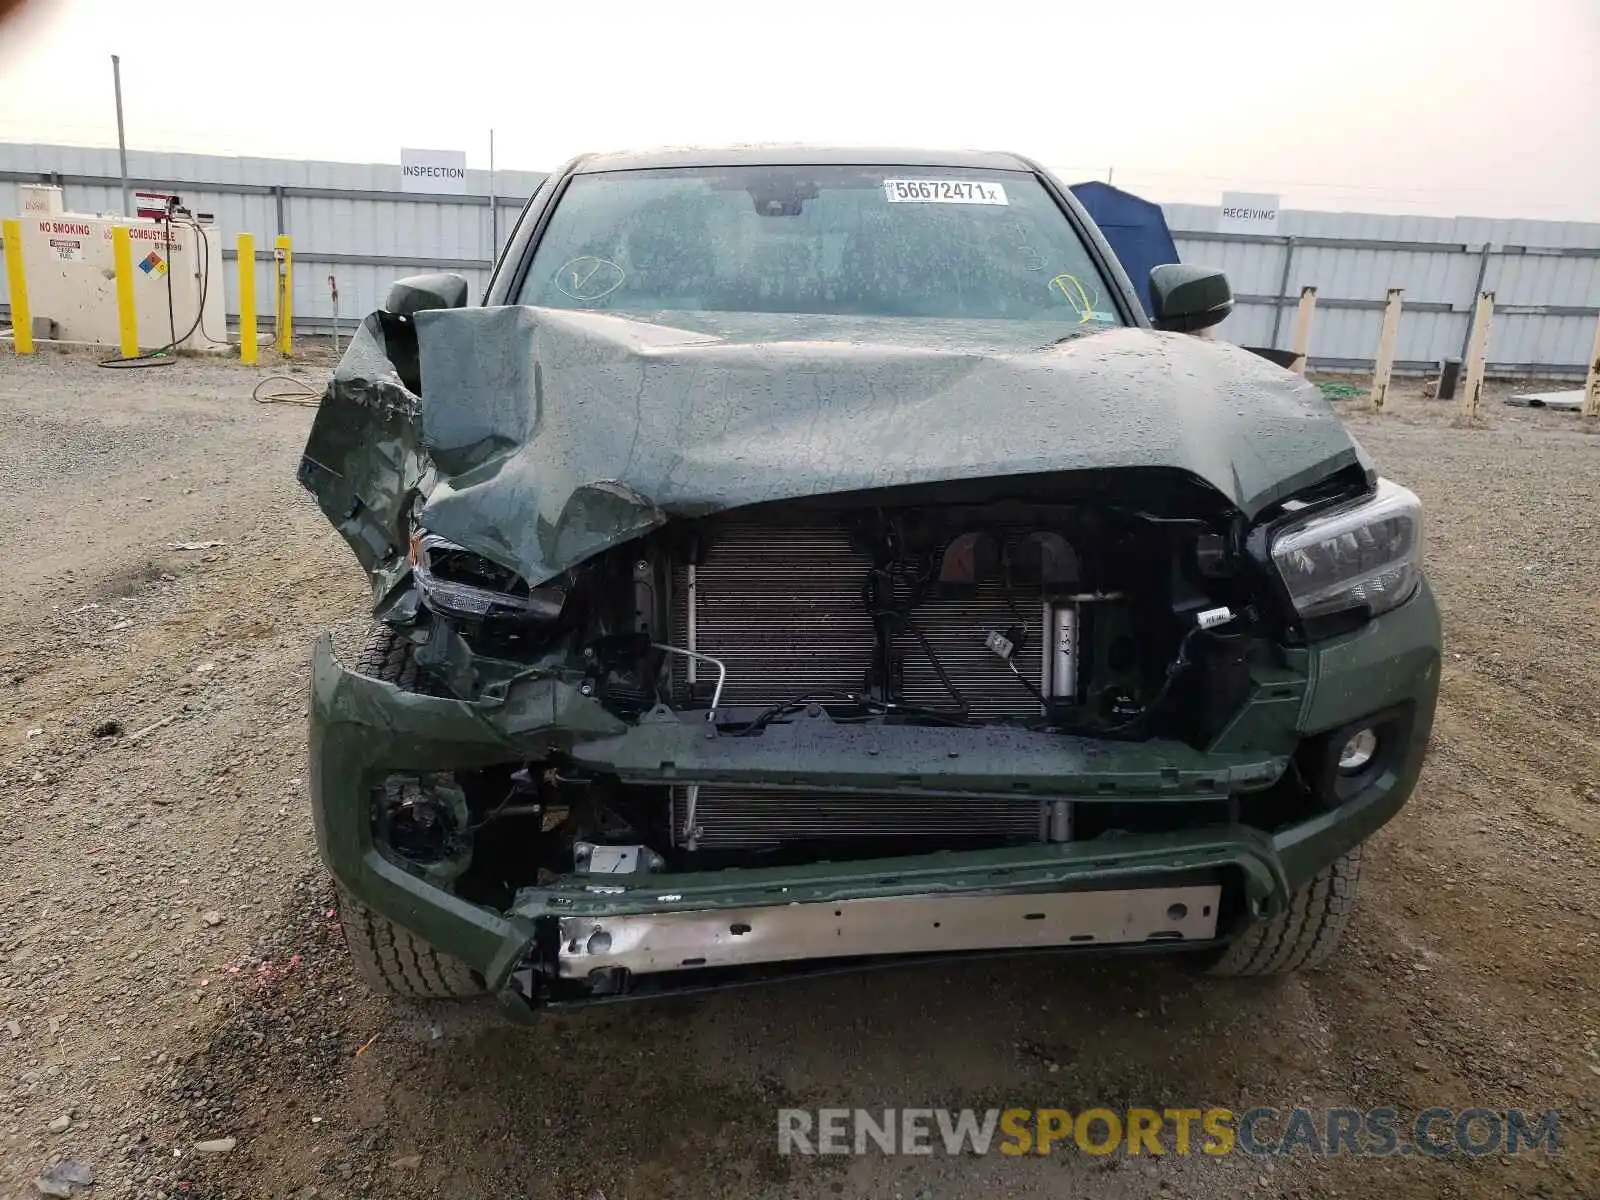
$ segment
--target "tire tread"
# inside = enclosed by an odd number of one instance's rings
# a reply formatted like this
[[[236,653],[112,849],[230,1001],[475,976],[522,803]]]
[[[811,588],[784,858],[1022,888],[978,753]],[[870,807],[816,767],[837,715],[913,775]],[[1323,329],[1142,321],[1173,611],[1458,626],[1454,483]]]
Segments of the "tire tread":
[[[1362,849],[1358,846],[1323,870],[1291,895],[1287,910],[1271,919],[1252,923],[1207,970],[1211,975],[1241,977],[1287,974],[1324,965],[1337,946],[1356,902]]]
[[[378,914],[340,886],[338,890],[338,914],[352,962],[363,979],[378,993],[418,999],[458,999],[481,995],[486,990],[482,978],[463,963],[440,952],[404,928]],[[418,672],[410,643],[385,624],[375,624],[369,633],[357,663],[358,672],[392,683],[405,690],[418,691]]]

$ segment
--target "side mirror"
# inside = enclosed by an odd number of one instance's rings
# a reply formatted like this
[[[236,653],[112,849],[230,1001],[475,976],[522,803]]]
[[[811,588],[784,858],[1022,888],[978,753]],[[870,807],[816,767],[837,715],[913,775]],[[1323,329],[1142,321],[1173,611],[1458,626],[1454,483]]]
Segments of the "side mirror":
[[[1214,269],[1186,264],[1166,264],[1153,267],[1150,273],[1150,290],[1153,302],[1152,321],[1157,329],[1179,332],[1194,332],[1218,324],[1232,312],[1233,296],[1225,273]]]
[[[406,317],[425,310],[465,308],[468,302],[468,282],[462,275],[452,272],[438,272],[405,277],[392,284],[384,305],[385,311]]]

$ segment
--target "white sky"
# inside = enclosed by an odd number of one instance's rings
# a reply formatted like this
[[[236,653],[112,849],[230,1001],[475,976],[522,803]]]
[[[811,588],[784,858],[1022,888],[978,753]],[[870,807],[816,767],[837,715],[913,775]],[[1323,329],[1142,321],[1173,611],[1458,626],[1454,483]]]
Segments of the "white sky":
[[[546,171],[576,152],[671,144],[764,141],[1002,148],[1030,153],[1074,181],[1115,171],[1115,182],[1156,200],[1216,203],[1221,189],[1280,192],[1287,207],[1600,220],[1600,0],[1186,0],[786,0],[545,0],[256,0],[169,0],[149,7],[109,0],[33,0],[0,31],[0,140],[116,145],[109,54],[121,54],[129,148],[397,163],[400,145],[465,149],[470,166],[487,167],[488,128],[495,128],[497,167]]]

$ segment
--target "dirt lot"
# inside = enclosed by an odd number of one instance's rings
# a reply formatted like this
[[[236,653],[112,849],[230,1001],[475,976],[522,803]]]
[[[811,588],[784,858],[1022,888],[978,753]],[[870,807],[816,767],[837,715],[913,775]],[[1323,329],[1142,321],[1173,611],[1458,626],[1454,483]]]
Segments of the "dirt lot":
[[[1452,428],[1447,407],[1403,395],[1380,421],[1343,406],[1367,449],[1429,504],[1428,561],[1448,622],[1444,692],[1430,763],[1414,802],[1371,846],[1353,934],[1328,971],[1279,983],[1200,983],[1165,961],[1039,959],[898,971],[564,1016],[528,1031],[500,1026],[489,1012],[416,1010],[371,998],[342,958],[310,832],[304,766],[305,665],[312,636],[330,626],[348,650],[363,629],[364,577],[292,479],[311,410],[251,402],[252,371],[198,364],[116,373],[50,353],[28,361],[0,355],[0,543],[8,578],[0,599],[0,1069],[0,1196],[36,1196],[33,1178],[59,1157],[94,1166],[97,1197],[750,1197],[852,1196],[934,1200],[987,1196],[1594,1196],[1600,1193],[1600,653],[1600,440],[1571,415],[1491,407],[1488,431]],[[1561,1155],[1375,1159],[1111,1157],[797,1159],[776,1154],[777,1106],[1287,1106],[1559,1108]],[[196,1142],[232,1138],[232,1150],[204,1155]]]

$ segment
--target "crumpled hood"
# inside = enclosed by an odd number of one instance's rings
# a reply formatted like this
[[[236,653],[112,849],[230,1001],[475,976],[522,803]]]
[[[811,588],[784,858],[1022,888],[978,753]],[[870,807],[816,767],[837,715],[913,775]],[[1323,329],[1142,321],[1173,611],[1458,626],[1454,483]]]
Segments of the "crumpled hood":
[[[695,329],[588,312],[502,307],[423,312],[414,319],[423,401],[402,384],[389,355],[396,318],[370,316],[334,375],[307,447],[302,479],[373,571],[404,544],[404,506],[413,490],[428,497],[420,517],[426,528],[516,569],[533,584],[679,516],[693,516],[768,501],[958,479],[1133,467],[1178,469],[1205,481],[1249,517],[1365,456],[1314,386],[1237,347],[1188,336],[1129,328],[1077,336],[1040,348],[996,327],[936,322],[695,315]]]

